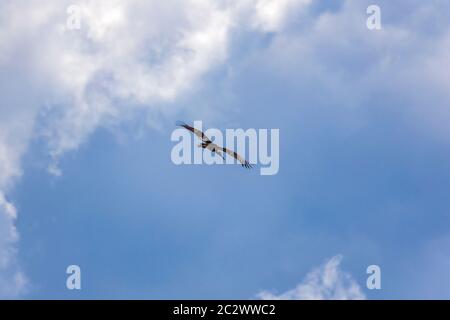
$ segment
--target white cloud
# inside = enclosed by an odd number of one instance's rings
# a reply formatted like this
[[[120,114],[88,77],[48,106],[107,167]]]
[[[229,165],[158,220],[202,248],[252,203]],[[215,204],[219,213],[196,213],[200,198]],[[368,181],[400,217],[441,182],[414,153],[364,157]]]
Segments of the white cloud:
[[[278,31],[284,27],[293,13],[297,13],[311,3],[313,0],[279,0],[275,1],[271,0],[257,0],[254,4],[254,13],[252,16],[252,24],[255,29],[271,32]]]
[[[358,300],[365,299],[365,296],[356,282],[351,275],[339,269],[339,267],[342,260],[342,256],[338,255],[332,258],[320,267],[315,269],[306,275],[305,279],[293,289],[280,294],[274,294],[268,291],[260,292],[257,296],[262,299],[269,300],[350,300]]]
[[[24,292],[27,282],[26,278],[17,264],[16,257],[16,251],[14,244],[18,239],[18,234],[14,225],[17,213],[16,208],[9,202],[5,198],[4,194],[0,192],[0,298],[8,298],[15,297]]]
[[[36,137],[44,138],[48,145],[48,151],[53,160],[48,169],[51,174],[62,175],[57,161],[65,152],[77,149],[96,128],[112,126],[131,117],[136,110],[143,110],[153,116],[165,113],[170,103],[194,87],[205,73],[226,61],[231,34],[241,28],[276,31],[282,27],[288,9],[305,1],[232,1],[176,0],[167,2],[135,0],[89,1],[50,0],[33,2],[18,0],[1,2],[0,7],[0,90],[2,96],[0,107],[0,191],[2,203],[0,209],[0,295],[13,296],[20,293],[26,280],[17,267],[15,243],[18,237],[14,226],[16,213],[14,207],[4,197],[22,173],[20,162],[31,140]],[[67,29],[67,8],[74,3],[81,9],[81,30]],[[274,10],[272,16],[266,8]],[[247,19],[256,23],[251,26]]]
[[[29,76],[43,84],[40,93],[45,100],[38,100],[45,109],[41,112],[47,112],[45,130],[52,156],[57,158],[66,151],[76,149],[95,128],[118,122],[137,109],[142,109],[155,113],[164,113],[165,103],[170,102],[194,86],[197,80],[205,73],[226,60],[231,34],[246,26],[248,16],[253,28],[262,31],[276,31],[281,29],[290,11],[309,2],[305,0],[255,0],[243,2],[233,1],[229,2],[198,0],[163,2],[158,1],[116,0],[105,2],[84,1],[75,3],[81,10],[81,30],[69,30],[66,26],[66,9],[72,3],[68,1],[44,1],[32,6],[26,1],[18,1],[8,6],[1,36],[5,47],[0,50],[5,60],[14,63],[16,50],[25,49],[24,58],[30,65]]]
[[[382,12],[382,29],[378,31],[368,30],[366,26],[366,8],[370,2],[345,0],[338,9],[309,15],[308,22],[296,30],[278,34],[271,43],[268,49],[260,52],[261,67],[270,69],[271,73],[285,76],[287,82],[294,83],[299,92],[305,92],[305,97],[315,105],[322,103],[336,105],[336,112],[343,112],[343,118],[348,119],[355,115],[350,110],[355,109],[372,109],[366,113],[372,115],[380,108],[390,108],[403,116],[418,130],[434,139],[450,140],[448,132],[450,93],[448,89],[449,74],[442,71],[450,68],[450,60],[447,53],[450,46],[450,24],[443,13],[450,9],[449,3],[434,3],[415,1],[409,4],[401,3],[393,7],[392,1],[382,1],[378,3]],[[366,119],[359,117],[359,121],[364,123]]]

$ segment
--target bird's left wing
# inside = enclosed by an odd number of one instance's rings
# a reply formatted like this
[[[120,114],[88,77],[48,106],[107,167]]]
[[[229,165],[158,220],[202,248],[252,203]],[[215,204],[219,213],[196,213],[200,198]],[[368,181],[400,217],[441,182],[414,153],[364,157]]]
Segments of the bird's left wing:
[[[241,164],[242,166],[248,169],[252,168],[254,166],[251,164],[237,153],[233,151],[226,148],[222,148],[222,149],[224,152],[238,160]]]
[[[206,142],[211,142],[211,141],[202,131],[195,128],[183,122],[177,122],[177,125],[185,128],[193,133],[203,141]]]

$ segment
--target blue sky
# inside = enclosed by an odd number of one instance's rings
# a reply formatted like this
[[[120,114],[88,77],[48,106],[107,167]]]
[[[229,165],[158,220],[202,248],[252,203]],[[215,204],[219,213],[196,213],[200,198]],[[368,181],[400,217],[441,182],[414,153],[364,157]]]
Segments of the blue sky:
[[[89,32],[76,34],[71,65],[61,64],[67,76],[54,76],[54,62],[28,54],[12,59],[11,51],[38,46],[31,39],[15,40],[0,33],[11,45],[9,51],[0,46],[1,90],[6,96],[0,111],[4,120],[0,135],[0,190],[17,211],[17,220],[7,216],[7,208],[0,207],[0,227],[9,230],[0,241],[0,253],[9,258],[0,273],[0,296],[26,298],[99,298],[178,299],[255,298],[264,290],[279,296],[306,281],[311,270],[317,270],[337,254],[343,258],[337,273],[349,276],[364,299],[445,298],[450,297],[449,214],[450,161],[448,121],[448,50],[450,46],[450,25],[445,15],[450,6],[442,1],[378,1],[382,14],[382,31],[368,31],[366,24],[368,1],[289,1],[271,7],[277,18],[258,13],[263,1],[248,1],[245,6],[187,8],[179,7],[173,13],[162,7],[160,21],[152,25],[161,35],[133,33],[128,37],[147,48],[152,60],[140,53],[129,58],[113,46],[114,32],[120,35],[136,26],[122,21],[119,27],[96,25],[95,12],[105,10],[80,1],[86,8]],[[238,166],[174,165],[170,158],[175,120],[202,120],[204,128],[280,128],[280,171],[274,176],[259,176],[259,170],[247,171]],[[206,30],[207,45],[190,40],[181,43],[194,53],[194,59],[165,42],[178,39],[177,26],[189,34]],[[230,23],[225,31],[210,22],[184,24],[184,18],[197,9]],[[82,290],[67,290],[65,268],[72,263],[82,267]],[[367,265],[380,265],[382,273],[382,290],[366,289]],[[48,0],[48,20],[37,25],[39,31],[51,29],[61,6]],[[63,40],[42,36],[51,56],[66,53]],[[151,8],[136,1],[126,5],[117,0],[115,8],[125,8],[129,14]],[[13,19],[6,19],[1,23],[21,34]],[[174,51],[186,65],[171,65]],[[13,274],[20,274],[25,280],[18,290]],[[99,61],[85,46],[90,45],[103,60]],[[25,10],[20,4],[10,5],[9,11]],[[129,71],[142,70],[142,78]],[[36,81],[41,74],[49,79]],[[180,26],[172,21],[180,16]],[[135,54],[133,45],[126,53]]]

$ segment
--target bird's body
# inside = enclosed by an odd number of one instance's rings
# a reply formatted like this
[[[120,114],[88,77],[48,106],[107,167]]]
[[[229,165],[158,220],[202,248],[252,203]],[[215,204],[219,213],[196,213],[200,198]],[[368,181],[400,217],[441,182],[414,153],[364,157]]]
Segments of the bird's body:
[[[210,141],[206,141],[208,142],[203,142],[197,146],[205,149],[206,149],[212,152],[213,153],[217,154],[224,159],[223,154],[223,148],[214,143]]]
[[[218,145],[210,141],[205,141],[207,142],[203,142],[197,146],[202,148],[210,150],[212,152],[220,151],[218,150],[221,149]]]
[[[215,154],[217,154],[224,159],[224,153],[228,154],[238,160],[243,167],[250,169],[252,166],[248,161],[235,152],[226,148],[220,146],[214,143],[201,131],[182,122],[177,123],[177,125],[181,126],[193,133],[203,141],[197,146],[210,151]]]

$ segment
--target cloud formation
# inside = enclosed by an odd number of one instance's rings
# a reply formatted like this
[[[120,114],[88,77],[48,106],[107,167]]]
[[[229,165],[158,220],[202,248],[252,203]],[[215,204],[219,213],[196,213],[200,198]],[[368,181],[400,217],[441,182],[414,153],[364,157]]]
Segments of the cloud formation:
[[[342,255],[337,255],[328,260],[325,264],[315,269],[306,275],[305,279],[301,282],[293,289],[280,294],[276,294],[266,291],[260,292],[257,296],[262,299],[267,300],[354,300],[360,300],[365,299],[365,295],[362,293],[361,289],[351,275],[341,270],[340,265],[342,259]]]
[[[450,61],[446,53],[450,47],[450,25],[442,13],[450,9],[450,5],[442,2],[399,2],[396,6],[388,1],[380,1],[382,30],[369,30],[366,26],[366,8],[372,2],[366,1],[344,1],[335,11],[321,11],[304,16],[305,22],[295,29],[277,35],[266,50],[260,51],[261,58],[271,72],[285,76],[287,81],[294,83],[300,92],[306,92],[309,101],[319,104],[335,105],[338,112],[345,112],[345,118],[350,118],[353,110],[371,109],[370,115],[381,107],[401,113],[419,130],[433,138],[448,141],[448,131],[450,94],[448,88],[449,76],[441,70],[450,67]],[[381,98],[384,106],[378,105]],[[310,88],[320,88],[315,92]]]
[[[0,298],[9,297],[9,298],[16,297],[26,289],[27,280],[17,263],[16,258],[16,250],[14,246],[15,243],[18,239],[18,234],[14,225],[14,222],[17,216],[16,208],[9,202],[5,198],[4,194],[0,192],[0,272]]]

